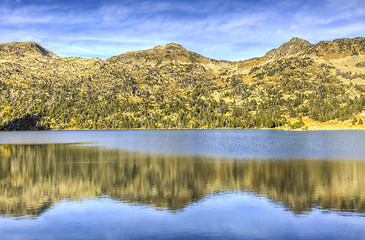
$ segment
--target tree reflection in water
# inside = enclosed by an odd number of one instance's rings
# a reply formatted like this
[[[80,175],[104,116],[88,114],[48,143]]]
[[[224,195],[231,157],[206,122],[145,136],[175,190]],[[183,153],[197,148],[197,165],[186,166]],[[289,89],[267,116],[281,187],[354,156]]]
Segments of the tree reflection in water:
[[[164,210],[179,211],[188,205],[218,192],[247,191],[259,195],[263,195],[295,213],[301,214],[310,211],[315,207],[333,211],[365,213],[365,161],[329,160],[307,160],[303,159],[283,160],[230,159],[189,156],[153,155],[77,145],[61,144],[42,144],[40,145],[0,145],[0,215],[13,216],[38,215],[62,199],[78,200],[85,198],[107,196],[117,200],[154,207]]]

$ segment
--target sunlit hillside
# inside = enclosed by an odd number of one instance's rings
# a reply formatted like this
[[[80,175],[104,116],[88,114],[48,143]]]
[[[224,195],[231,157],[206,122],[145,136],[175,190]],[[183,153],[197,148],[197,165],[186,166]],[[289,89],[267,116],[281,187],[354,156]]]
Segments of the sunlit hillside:
[[[0,44],[0,130],[62,129],[110,129],[133,128],[275,128],[298,129],[363,129],[365,117],[365,38],[343,39],[320,42],[314,45],[302,39],[294,38],[278,48],[270,51],[262,57],[239,62],[221,61],[211,59],[187,50],[180,45],[173,43],[143,51],[130,52],[107,59],[61,58],[36,43],[30,42],[17,42]]]

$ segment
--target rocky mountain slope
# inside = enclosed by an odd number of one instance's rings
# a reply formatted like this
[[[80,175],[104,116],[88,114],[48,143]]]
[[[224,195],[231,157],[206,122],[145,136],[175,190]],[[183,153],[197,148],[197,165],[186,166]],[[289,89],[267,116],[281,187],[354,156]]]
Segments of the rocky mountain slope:
[[[341,39],[310,44],[307,40],[294,38],[278,48],[270,51],[262,57],[236,62],[214,60],[187,50],[178,44],[172,43],[147,50],[126,53],[106,59],[62,58],[34,42],[0,44],[0,129],[6,130],[53,129],[98,129],[121,128],[248,128],[257,127],[304,128],[324,127],[339,128],[363,128],[365,97],[365,38]]]

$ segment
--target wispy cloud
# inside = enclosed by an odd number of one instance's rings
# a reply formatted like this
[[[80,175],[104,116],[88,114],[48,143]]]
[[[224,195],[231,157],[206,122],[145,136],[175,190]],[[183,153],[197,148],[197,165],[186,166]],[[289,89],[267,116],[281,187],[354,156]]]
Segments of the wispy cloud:
[[[365,0],[348,0],[345,5],[343,0],[316,1],[312,0],[304,1],[295,0],[278,2],[265,0],[228,1],[218,0],[205,1],[199,0],[183,0],[169,1],[165,0],[123,1],[115,1],[111,0],[103,1],[91,0],[87,1],[55,0],[24,2],[5,0],[0,9],[0,42],[33,40],[39,42],[49,49],[62,56],[76,56],[105,58],[125,52],[153,47],[170,42],[178,42],[188,49],[205,55],[212,58],[221,59],[240,60],[262,55],[267,51],[275,47],[295,36],[305,38],[313,43],[322,40],[329,40],[342,37],[363,36],[365,25]]]

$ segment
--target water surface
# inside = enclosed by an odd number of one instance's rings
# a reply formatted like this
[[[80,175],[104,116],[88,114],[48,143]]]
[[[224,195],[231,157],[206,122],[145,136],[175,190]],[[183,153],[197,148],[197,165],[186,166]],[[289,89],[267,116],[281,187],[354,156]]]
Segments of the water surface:
[[[358,159],[363,160],[365,157],[365,130],[331,131],[294,131],[272,130],[234,130],[224,129],[210,130],[203,129],[199,130],[115,130],[93,131],[49,131],[27,132],[12,132],[0,133],[0,144],[9,143],[83,143],[87,142],[92,146],[100,146],[110,148],[144,152],[147,153],[156,153],[180,155],[201,155],[214,157],[219,156],[241,158],[251,158],[272,159],[277,158],[284,159],[295,158],[318,159]]]
[[[12,132],[0,133],[0,234],[5,239],[139,239],[143,238],[166,239],[365,239],[365,168],[364,131],[332,131],[298,132],[259,130],[127,130],[123,131],[60,131],[38,132]]]

